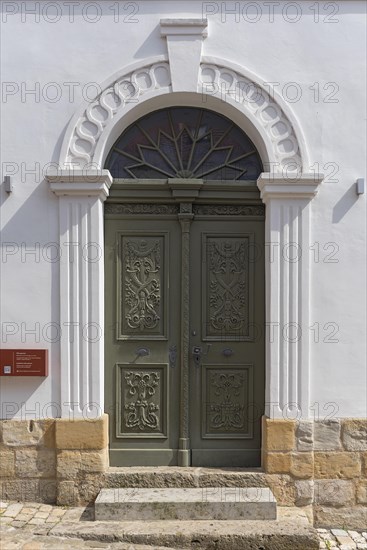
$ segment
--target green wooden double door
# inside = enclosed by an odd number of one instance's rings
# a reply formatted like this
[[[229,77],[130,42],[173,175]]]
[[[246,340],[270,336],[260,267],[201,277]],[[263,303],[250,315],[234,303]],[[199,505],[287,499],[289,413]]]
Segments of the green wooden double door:
[[[261,434],[260,429],[264,405],[264,260],[262,252],[264,243],[264,219],[245,207],[208,205],[147,205],[112,205],[105,213],[106,302],[105,365],[105,387],[106,409],[110,416],[110,460],[112,466],[145,465],[174,465],[246,467],[260,465]]]

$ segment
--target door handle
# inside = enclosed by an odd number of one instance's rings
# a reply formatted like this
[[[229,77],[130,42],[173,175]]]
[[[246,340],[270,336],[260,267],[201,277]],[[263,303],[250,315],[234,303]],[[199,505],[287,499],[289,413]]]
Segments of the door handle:
[[[138,357],[150,356],[150,349],[145,347],[139,347],[135,352]]]
[[[206,352],[203,352],[203,348],[200,346],[193,346],[192,350],[193,360],[194,358],[194,363],[196,367],[200,367],[201,366],[202,356],[207,355],[208,355],[211,345],[212,344],[207,344],[207,348]]]
[[[192,353],[194,361],[194,364],[198,367],[200,366],[201,362],[202,352],[202,348],[198,346],[194,346],[192,349]]]

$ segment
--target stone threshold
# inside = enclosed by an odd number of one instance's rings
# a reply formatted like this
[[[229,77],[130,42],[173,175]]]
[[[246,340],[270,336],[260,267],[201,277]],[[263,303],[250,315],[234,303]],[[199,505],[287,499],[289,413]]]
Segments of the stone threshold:
[[[63,521],[49,530],[47,534],[51,536],[78,538],[91,541],[116,542],[125,542],[133,544],[142,544],[184,549],[197,548],[208,550],[215,548],[219,550],[252,550],[257,547],[266,550],[319,550],[319,539],[316,530],[309,524],[306,514],[297,510],[284,510],[278,508],[278,519],[269,521],[255,520],[242,521],[230,520],[223,521],[213,520],[179,521],[175,520],[155,521],[97,521],[77,522]],[[46,534],[44,530],[39,534]]]
[[[104,476],[104,488],[165,488],[181,488],[224,487],[268,487],[267,476],[261,468],[215,468],[193,467],[162,466],[158,467],[109,467]]]

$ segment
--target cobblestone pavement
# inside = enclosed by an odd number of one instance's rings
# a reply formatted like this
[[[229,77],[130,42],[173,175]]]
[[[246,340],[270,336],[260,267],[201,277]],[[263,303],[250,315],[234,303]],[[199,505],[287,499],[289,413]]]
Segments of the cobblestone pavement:
[[[93,508],[66,508],[36,503],[0,502],[0,550],[81,550],[94,549],[117,550],[169,550],[171,549],[121,543],[109,543],[97,541],[87,541],[57,537],[47,536],[47,531],[62,520],[73,521],[91,521],[93,517]],[[318,529],[320,540],[320,549],[361,550],[367,550],[367,532],[348,531],[341,529]],[[44,534],[40,533],[44,530]]]

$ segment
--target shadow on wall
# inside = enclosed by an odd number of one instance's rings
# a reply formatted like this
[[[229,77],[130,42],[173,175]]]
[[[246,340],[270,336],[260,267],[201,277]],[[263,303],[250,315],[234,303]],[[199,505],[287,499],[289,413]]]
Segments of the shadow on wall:
[[[347,212],[351,209],[354,204],[360,197],[356,194],[356,183],[354,182],[346,191],[335,205],[333,209],[332,216],[332,223],[336,223],[340,222]]]

